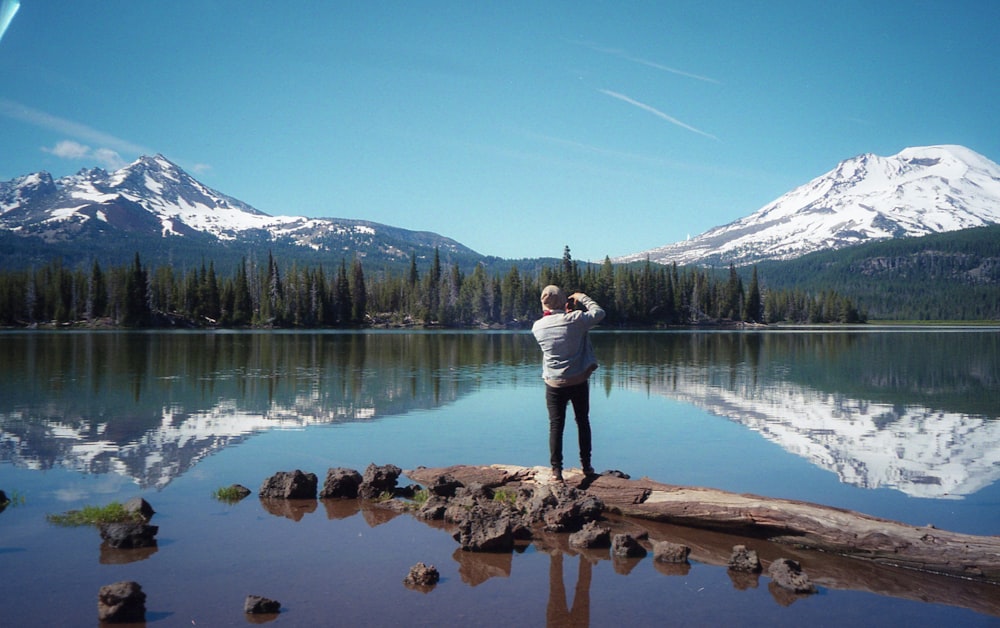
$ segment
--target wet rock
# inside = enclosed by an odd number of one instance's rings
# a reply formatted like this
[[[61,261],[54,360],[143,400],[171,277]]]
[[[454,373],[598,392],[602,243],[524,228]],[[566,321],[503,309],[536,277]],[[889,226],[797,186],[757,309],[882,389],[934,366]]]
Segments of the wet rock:
[[[148,522],[156,512],[149,503],[144,499],[140,497],[133,497],[124,503],[123,506],[124,510],[128,513],[142,518],[143,520]]]
[[[436,478],[434,482],[427,487],[428,491],[433,495],[448,498],[453,497],[458,489],[464,486],[462,483],[449,474],[445,474]]]
[[[801,566],[797,561],[785,558],[778,558],[770,566],[768,570],[768,575],[772,580],[773,583],[784,589],[801,594],[809,594],[818,592],[815,586],[810,580],[806,574],[802,571]]]
[[[357,470],[341,467],[329,468],[323,486],[319,494],[319,498],[330,498],[353,499],[358,497],[359,488],[362,481],[362,476]]]
[[[640,558],[647,555],[647,550],[640,544],[636,538],[629,534],[616,534],[612,537],[611,546],[611,552],[613,556],[625,558]]]
[[[415,511],[414,516],[420,519],[427,520],[439,520],[444,519],[448,506],[448,501],[442,497],[432,495]]]
[[[0,506],[5,505],[10,501],[6,494],[3,490],[0,490]]]
[[[260,489],[258,494],[261,499],[315,499],[317,495],[317,476],[312,473],[303,473],[300,469],[290,472],[279,472],[266,479]]]
[[[690,547],[668,541],[654,541],[652,545],[654,560],[660,562],[666,563],[681,564],[687,563],[691,551]]]
[[[601,518],[604,506],[599,498],[564,484],[544,484],[535,487],[533,491],[519,492],[518,503],[523,507],[526,519],[532,523],[543,523],[546,531],[555,532],[574,532],[579,530],[588,522]]]
[[[257,595],[248,595],[245,600],[244,611],[247,614],[275,614],[280,612],[280,602]]]
[[[422,562],[418,562],[417,564],[410,568],[408,575],[404,579],[404,584],[411,587],[431,587],[440,581],[440,575],[437,569],[432,565],[428,566]]]
[[[152,547],[156,545],[155,537],[158,531],[158,526],[135,522],[128,523],[109,523],[100,525],[100,536],[110,548],[122,549]]]
[[[493,493],[489,492],[482,484],[474,483],[457,489],[454,497],[448,500],[444,518],[447,521],[454,523],[460,523],[466,519],[471,509],[478,504],[491,504]]]
[[[743,545],[735,545],[733,549],[731,556],[728,563],[728,568],[733,571],[751,573],[759,573],[763,570],[756,551],[749,549]]]
[[[133,581],[122,581],[100,587],[98,598],[98,621],[109,623],[136,623],[145,621],[145,605],[146,595],[139,584]]]
[[[608,548],[611,544],[610,529],[601,526],[595,521],[590,521],[583,526],[580,530],[571,534],[568,541],[570,546],[580,548]]]
[[[476,503],[464,516],[458,523],[458,530],[452,537],[460,543],[462,550],[477,552],[509,552],[513,550],[515,539],[515,524],[509,510],[501,506],[493,506]]]
[[[557,490],[556,494],[559,500],[556,505],[544,513],[543,519],[546,531],[557,532],[570,532],[580,530],[585,523],[599,519],[603,510],[603,503],[597,498],[571,488],[563,494]]]
[[[399,467],[390,464],[381,466],[371,464],[365,469],[359,489],[359,496],[365,499],[375,499],[386,493],[390,494],[394,494],[398,478],[402,471]]]
[[[619,470],[606,470],[600,473],[601,476],[606,476],[613,477],[621,479],[630,479],[631,477],[630,475]]]

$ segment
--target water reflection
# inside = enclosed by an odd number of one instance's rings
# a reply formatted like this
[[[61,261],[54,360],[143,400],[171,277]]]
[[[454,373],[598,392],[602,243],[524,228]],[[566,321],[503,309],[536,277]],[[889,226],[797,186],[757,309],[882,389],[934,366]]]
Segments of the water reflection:
[[[308,425],[363,422],[449,404],[481,390],[499,388],[537,392],[538,350],[526,333],[17,333],[0,333],[0,460],[36,470],[64,467],[93,474],[114,473],[130,477],[143,487],[163,487],[213,452],[240,443],[256,432]],[[891,487],[913,496],[941,498],[968,495],[1000,480],[1000,335],[995,330],[921,331],[595,333],[593,340],[602,365],[595,384],[609,397],[623,389],[676,399],[744,425],[817,466],[836,472],[843,482],[866,488]]]

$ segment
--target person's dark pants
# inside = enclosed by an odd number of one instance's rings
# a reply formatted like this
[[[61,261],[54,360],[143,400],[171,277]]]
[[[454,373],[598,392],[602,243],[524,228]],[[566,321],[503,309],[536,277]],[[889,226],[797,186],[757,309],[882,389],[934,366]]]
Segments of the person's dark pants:
[[[589,382],[585,381],[577,385],[562,387],[553,387],[546,384],[546,401],[549,417],[549,431],[550,463],[553,468],[563,469],[563,435],[565,424],[567,405],[572,403],[577,428],[581,463],[584,468],[591,465],[591,430],[589,420]]]

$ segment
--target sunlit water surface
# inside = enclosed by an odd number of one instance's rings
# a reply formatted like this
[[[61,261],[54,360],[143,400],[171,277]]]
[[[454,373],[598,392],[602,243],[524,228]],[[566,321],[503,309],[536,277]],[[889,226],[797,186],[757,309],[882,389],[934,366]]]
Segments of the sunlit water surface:
[[[238,482],[255,490],[275,471],[301,469],[323,477],[329,467],[393,463],[403,469],[458,464],[546,465],[547,431],[537,349],[528,333],[40,333],[0,333],[0,488],[17,499],[0,516],[0,570],[7,599],[2,625],[93,625],[99,586],[121,580],[137,580],[147,594],[147,623],[154,625],[244,625],[243,598],[255,593],[282,601],[281,625],[801,625],[998,625],[990,606],[892,590],[893,586],[826,583],[818,595],[788,600],[761,579],[737,586],[714,555],[737,542],[756,543],[765,559],[788,555],[825,574],[818,558],[761,542],[721,537],[676,538],[696,546],[691,566],[671,572],[647,559],[622,563],[601,552],[578,553],[556,534],[502,556],[462,552],[447,530],[367,504],[315,501],[272,512],[253,496],[233,506],[212,499],[216,488]],[[662,481],[819,502],[898,520],[976,534],[1000,534],[1000,334],[994,329],[821,331],[593,333],[600,366],[591,389],[595,466]],[[95,529],[53,527],[45,515],[143,495],[157,511],[158,548],[115,552],[103,547]],[[416,561],[436,565],[443,581],[428,593],[407,589],[401,581]],[[969,583],[963,591],[973,597],[1000,595],[1000,588]],[[575,427],[566,431],[567,463],[574,463]]]

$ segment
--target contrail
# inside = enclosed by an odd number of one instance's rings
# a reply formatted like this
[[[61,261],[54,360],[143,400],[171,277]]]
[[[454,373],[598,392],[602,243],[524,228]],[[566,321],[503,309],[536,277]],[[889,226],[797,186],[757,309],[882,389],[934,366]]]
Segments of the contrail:
[[[14,16],[20,7],[20,3],[19,0],[3,0],[0,6],[0,39],[1,39],[9,26]]]
[[[719,138],[682,122],[653,107],[633,99],[623,94],[603,89],[599,89],[600,92],[617,99],[640,108],[667,121],[680,127],[709,138],[719,141]]]

